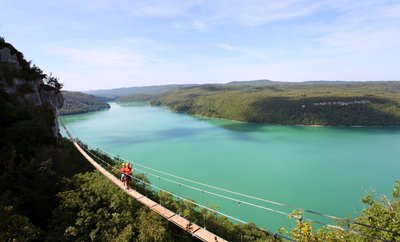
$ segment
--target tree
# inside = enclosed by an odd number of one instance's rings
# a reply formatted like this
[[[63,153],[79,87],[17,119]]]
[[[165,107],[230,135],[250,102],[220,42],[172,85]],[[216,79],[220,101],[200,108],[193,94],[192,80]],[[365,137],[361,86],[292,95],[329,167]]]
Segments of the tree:
[[[57,90],[61,90],[63,87],[63,83],[60,83],[58,78],[54,76],[53,75],[51,72],[50,74],[45,80],[46,84],[51,86],[57,89]]]
[[[361,200],[365,207],[360,216],[354,219],[355,223],[343,221],[337,224],[339,226],[343,228],[347,228],[349,231],[326,226],[314,231],[314,226],[312,222],[302,220],[302,212],[294,211],[289,217],[297,219],[296,226],[289,231],[282,228],[280,231],[287,234],[297,241],[369,241],[374,238],[385,241],[400,241],[400,181],[397,181],[395,187],[392,192],[392,200],[385,196],[374,198],[372,194],[368,194]]]
[[[40,234],[40,229],[35,226],[30,222],[28,218],[24,216],[17,213],[14,208],[12,200],[14,199],[10,193],[4,193],[0,195],[0,241],[31,241],[38,238]]]

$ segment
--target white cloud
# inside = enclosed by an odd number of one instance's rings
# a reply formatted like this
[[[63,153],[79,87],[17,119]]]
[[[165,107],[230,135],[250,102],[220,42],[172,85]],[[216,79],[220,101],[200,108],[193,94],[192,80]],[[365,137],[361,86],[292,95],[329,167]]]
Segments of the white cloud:
[[[208,25],[204,23],[205,22],[198,20],[196,20],[192,22],[192,24],[193,28],[200,32],[207,32],[209,27],[208,26]]]
[[[224,49],[229,50],[236,50],[236,48],[230,45],[226,44],[220,44],[216,45]]]
[[[191,27],[199,31],[203,31],[207,30],[211,27],[227,24],[238,24],[246,26],[256,26],[275,21],[293,19],[311,14],[326,5],[325,1],[295,0],[217,0],[149,0],[145,1],[135,0],[117,0],[113,1],[103,0],[62,0],[55,2],[50,0],[47,4],[70,8],[74,6],[78,12],[83,12],[101,14],[112,13],[116,15],[121,15],[151,18],[174,18],[180,21],[180,26]]]
[[[162,61],[155,53],[168,50],[173,46],[162,44],[160,44],[148,39],[132,38],[125,38],[123,39],[101,41],[99,40],[95,41],[77,40],[72,46],[64,43],[60,43],[56,46],[50,47],[45,47],[47,52],[71,60],[72,62],[87,65],[91,65],[95,67],[107,67],[112,68],[132,66],[136,66],[150,62],[157,62]]]
[[[254,0],[236,1],[222,0],[220,1],[209,1],[210,12],[212,12],[210,19],[216,24],[219,22],[225,22],[253,26],[260,25],[271,22],[276,21],[292,19],[308,15],[314,12],[323,6],[323,2],[317,1],[289,0],[276,1],[268,0]]]
[[[400,28],[396,27],[400,25],[400,4],[386,3],[383,0],[381,3],[374,1],[365,1],[364,5],[359,2],[349,1],[341,1],[347,4],[331,4],[331,8],[340,12],[335,20],[322,23],[306,23],[298,29],[308,35],[312,36],[309,49],[311,51],[319,52],[326,55],[330,52],[333,54],[351,54],[364,53],[365,56],[378,51],[395,51],[399,50]]]
[[[180,21],[174,24],[175,27],[184,28],[191,28],[203,32],[207,31],[211,29],[227,25],[254,26],[259,26],[267,23],[285,20],[290,20],[306,16],[312,14],[328,4],[323,1],[295,0],[283,0],[279,1],[271,0],[220,0],[216,1],[212,0],[204,0],[202,1],[190,1],[190,3],[180,7],[180,11],[174,16]],[[163,16],[162,10],[158,15],[149,15],[154,17]],[[167,13],[170,13],[169,8],[166,8]]]
[[[255,48],[240,47],[234,46],[227,44],[217,44],[217,46],[232,53],[234,53],[238,54],[238,58],[243,58],[248,60],[252,62],[257,61],[265,61],[270,60],[271,55],[268,53],[271,52],[261,48]]]
[[[93,41],[81,40],[76,40],[72,43],[54,43],[50,46],[42,47],[44,52],[52,59],[57,60],[58,64],[48,63],[46,69],[52,70],[65,84],[65,89],[80,90],[84,90],[93,89],[93,85],[99,88],[110,88],[117,83],[118,86],[131,86],[135,81],[144,82],[150,81],[148,78],[158,76],[158,81],[161,75],[159,66],[169,66],[168,61],[160,56],[165,52],[169,52],[175,48],[173,46],[160,43],[148,39],[134,38],[125,38],[114,40],[101,40]],[[95,83],[89,83],[90,79]]]
[[[143,17],[173,17],[185,14],[189,12],[191,8],[199,4],[200,0],[148,0],[144,1],[138,0],[115,0],[111,1],[107,0],[62,0],[55,2],[49,0],[49,4],[57,5],[67,7],[75,6],[82,11],[90,12],[100,14],[110,13],[125,14]]]

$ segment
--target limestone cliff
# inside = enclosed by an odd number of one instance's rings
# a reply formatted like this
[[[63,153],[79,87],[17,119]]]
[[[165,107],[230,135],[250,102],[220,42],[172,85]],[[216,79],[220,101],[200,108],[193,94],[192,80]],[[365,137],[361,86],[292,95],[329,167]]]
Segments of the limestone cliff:
[[[5,42],[2,38],[0,41],[0,89],[11,95],[17,96],[21,102],[24,102],[29,105],[44,106],[50,107],[53,111],[54,115],[54,124],[52,128],[55,136],[59,137],[59,128],[57,118],[57,110],[63,106],[64,100],[62,93],[57,89],[51,86],[45,84],[44,79],[46,77],[39,68],[38,68],[25,60],[21,52],[17,51],[12,45]]]

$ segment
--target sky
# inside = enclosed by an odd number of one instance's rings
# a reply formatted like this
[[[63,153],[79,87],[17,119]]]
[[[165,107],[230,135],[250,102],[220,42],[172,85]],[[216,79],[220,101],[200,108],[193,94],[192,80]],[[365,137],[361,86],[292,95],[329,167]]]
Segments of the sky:
[[[266,79],[277,81],[340,80],[349,81],[400,80],[400,0],[228,0],[34,0],[0,0],[0,35],[24,54],[25,58],[32,61],[46,73],[52,72],[63,83],[66,90],[80,91],[121,87],[192,83],[223,83],[235,81]]]

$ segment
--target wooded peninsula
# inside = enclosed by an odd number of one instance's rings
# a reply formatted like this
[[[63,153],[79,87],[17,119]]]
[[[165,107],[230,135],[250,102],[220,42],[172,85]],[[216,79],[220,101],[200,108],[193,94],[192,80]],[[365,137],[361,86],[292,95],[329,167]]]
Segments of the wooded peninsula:
[[[82,113],[97,111],[108,109],[110,108],[110,105],[103,100],[102,98],[79,92],[62,91],[63,96],[65,100],[63,106],[59,111],[61,115],[77,114]]]

